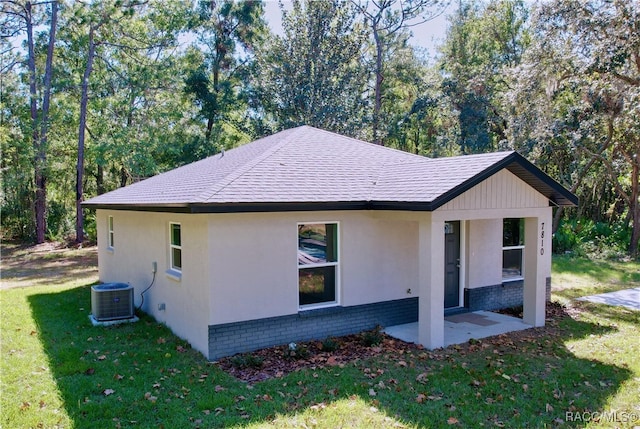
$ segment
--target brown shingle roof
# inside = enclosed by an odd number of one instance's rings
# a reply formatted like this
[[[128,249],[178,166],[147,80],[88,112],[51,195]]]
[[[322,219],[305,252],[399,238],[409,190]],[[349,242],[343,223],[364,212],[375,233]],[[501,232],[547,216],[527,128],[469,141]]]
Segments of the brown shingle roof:
[[[91,199],[84,203],[85,207],[142,210],[181,208],[191,212],[298,210],[341,208],[375,208],[377,202],[383,203],[385,209],[396,204],[399,210],[403,204],[419,204],[412,209],[433,210],[446,202],[441,199],[447,196],[447,201],[492,174],[515,163],[524,171],[533,171],[533,179],[528,182],[550,198],[571,204],[577,203],[575,197],[515,152],[507,152],[436,159],[432,159],[372,144],[308,126],[303,126],[283,131],[229,151],[207,158]]]

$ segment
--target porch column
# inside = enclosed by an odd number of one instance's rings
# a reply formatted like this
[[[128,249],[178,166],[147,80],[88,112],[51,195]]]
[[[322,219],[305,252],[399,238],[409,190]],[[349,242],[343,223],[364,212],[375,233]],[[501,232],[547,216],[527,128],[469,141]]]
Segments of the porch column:
[[[551,255],[551,207],[546,214],[538,217],[525,218],[524,276],[523,305],[523,321],[528,324],[537,327],[545,326],[546,282],[546,276]]]
[[[430,216],[420,221],[419,226],[419,250],[418,254],[419,276],[419,300],[418,339],[420,344],[429,349],[434,349],[444,346],[444,221],[433,221]]]

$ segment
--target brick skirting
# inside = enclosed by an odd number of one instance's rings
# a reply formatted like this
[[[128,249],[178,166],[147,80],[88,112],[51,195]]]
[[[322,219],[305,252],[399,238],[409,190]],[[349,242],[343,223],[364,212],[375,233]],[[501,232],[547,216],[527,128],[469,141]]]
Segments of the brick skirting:
[[[292,342],[307,341],[351,334],[374,328],[376,325],[390,326],[418,321],[418,297],[347,307],[334,307],[303,311],[296,314],[209,326],[209,361],[240,353]]]
[[[524,282],[521,280],[517,281],[507,282],[501,284],[464,290],[464,300],[465,306],[469,311],[488,310],[495,310],[523,305],[523,290]],[[546,290],[546,301],[550,301],[551,291],[551,278],[547,277],[545,282]]]
[[[209,361],[238,353],[247,352],[287,343],[322,339],[332,336],[342,336],[373,328],[378,325],[385,327],[418,321],[418,297],[347,307],[334,307],[303,311],[290,315],[215,325],[209,325]],[[523,305],[523,281],[515,281],[497,285],[464,290],[464,298],[465,306],[468,311],[493,310]],[[546,278],[546,298],[550,300],[551,278]]]

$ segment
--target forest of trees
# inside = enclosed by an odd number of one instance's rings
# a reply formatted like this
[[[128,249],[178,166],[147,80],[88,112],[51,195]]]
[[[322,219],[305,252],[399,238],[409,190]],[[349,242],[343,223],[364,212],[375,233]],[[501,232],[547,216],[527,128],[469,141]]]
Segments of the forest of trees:
[[[80,202],[91,197],[292,126],[307,124],[406,151],[433,157],[516,149],[581,198],[579,208],[555,212],[556,248],[561,251],[609,246],[615,253],[638,257],[640,234],[640,2],[636,0],[550,0],[534,5],[523,0],[453,0],[356,0],[292,1],[282,8],[282,34],[274,34],[265,21],[264,5],[261,1],[102,0],[96,1],[2,0],[0,14],[0,113],[2,238],[39,242],[71,237],[79,241],[96,236],[92,212],[83,212]],[[432,53],[412,46],[412,35],[448,6],[449,26],[444,41]]]

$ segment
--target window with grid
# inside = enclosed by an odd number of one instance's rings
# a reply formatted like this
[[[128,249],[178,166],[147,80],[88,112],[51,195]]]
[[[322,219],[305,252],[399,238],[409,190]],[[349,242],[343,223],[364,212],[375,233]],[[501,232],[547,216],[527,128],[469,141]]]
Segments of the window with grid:
[[[108,248],[113,249],[114,245],[114,221],[113,216],[108,216]]]
[[[338,223],[306,223],[298,225],[298,259],[299,285],[299,303],[300,307],[329,305],[338,303],[338,268],[339,264],[338,253]]]
[[[181,243],[181,225],[178,223],[170,223],[170,265],[172,270],[178,271],[182,271],[182,258],[181,254],[182,250]]]
[[[521,280],[523,277],[523,258],[525,245],[524,240],[524,219],[518,218],[505,218],[503,221],[503,260],[502,275],[503,281]]]

